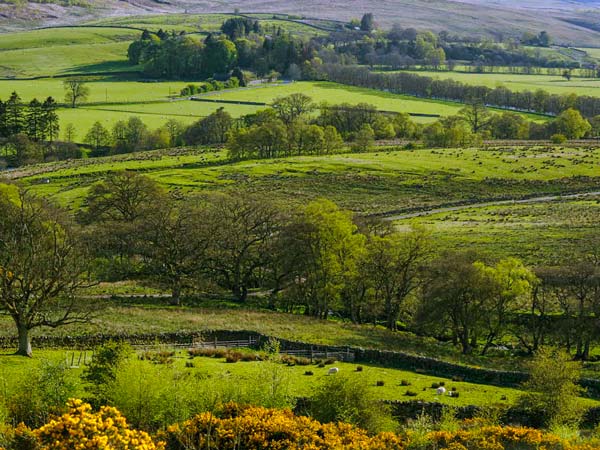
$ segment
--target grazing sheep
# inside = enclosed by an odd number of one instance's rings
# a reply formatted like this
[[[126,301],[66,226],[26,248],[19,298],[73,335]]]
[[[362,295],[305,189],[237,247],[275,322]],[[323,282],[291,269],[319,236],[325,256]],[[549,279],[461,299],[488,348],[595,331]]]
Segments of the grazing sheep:
[[[328,370],[328,375],[331,375],[336,374],[340,371],[339,370],[337,367],[333,367]]]
[[[437,395],[444,395],[446,392],[446,388],[442,386],[438,387],[436,391]]]

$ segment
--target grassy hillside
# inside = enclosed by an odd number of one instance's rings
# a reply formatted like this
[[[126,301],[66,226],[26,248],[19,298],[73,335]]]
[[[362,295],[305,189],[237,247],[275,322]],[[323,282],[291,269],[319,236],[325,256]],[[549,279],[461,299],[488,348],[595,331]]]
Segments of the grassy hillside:
[[[502,199],[515,199],[573,192],[598,191],[600,150],[533,147],[517,149],[421,150],[408,151],[381,148],[370,153],[299,157],[231,163],[226,160],[224,151],[158,151],[89,160],[71,161],[34,166],[11,172],[7,176],[30,185],[33,191],[50,196],[66,206],[77,207],[90,187],[109,171],[128,169],[143,172],[168,188],[192,192],[244,189],[264,194],[287,205],[301,205],[312,199],[324,196],[360,215],[394,213],[390,216],[458,204],[470,204]],[[404,227],[412,223],[425,224],[443,246],[452,249],[471,244],[491,254],[516,255],[532,263],[557,258],[566,250],[575,248],[594,233],[598,204],[595,197],[560,202],[489,206],[396,221],[397,226]]]
[[[43,4],[28,2],[18,9],[6,4],[0,11],[4,16],[0,28],[30,27],[45,24],[67,24],[80,23],[110,16],[153,15],[165,12],[174,13],[231,13],[237,8],[246,13],[288,13],[300,16],[346,21],[371,11],[381,26],[388,27],[397,21],[404,26],[437,31],[445,30],[465,35],[494,36],[519,36],[525,31],[538,32],[542,30],[551,31],[557,42],[592,47],[596,46],[600,34],[595,28],[588,12],[572,8],[562,8],[560,12],[537,5],[532,9],[520,9],[521,4],[471,4],[448,0],[437,0],[433,2],[425,0],[389,0],[385,2],[366,2],[362,0],[352,0],[348,2],[333,2],[321,0],[271,2],[262,0],[243,1],[237,0],[226,4],[212,0],[200,3],[189,0],[175,0],[171,2],[157,3],[150,0],[127,2],[112,0],[91,0],[84,6],[63,6],[59,0]]]
[[[140,32],[126,29],[74,28],[57,28],[7,34],[2,36],[0,43],[0,78],[14,77],[19,78],[27,77],[48,76],[76,73],[81,74],[99,72],[136,71],[136,67],[130,65],[127,59],[127,48],[130,42],[138,38]]]

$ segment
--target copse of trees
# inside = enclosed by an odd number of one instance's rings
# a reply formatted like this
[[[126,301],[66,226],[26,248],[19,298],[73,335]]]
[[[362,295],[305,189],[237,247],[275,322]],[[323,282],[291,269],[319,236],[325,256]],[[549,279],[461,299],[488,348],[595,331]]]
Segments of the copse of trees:
[[[2,165],[14,167],[51,160],[78,157],[82,156],[79,150],[74,144],[55,142],[59,134],[59,119],[56,111],[58,105],[51,96],[41,102],[35,98],[28,103],[23,102],[21,98],[15,91],[6,101],[0,101],[0,144]]]
[[[280,29],[274,34],[264,35],[257,21],[240,18],[226,20],[222,27],[223,34],[219,36],[210,34],[202,41],[185,34],[165,33],[158,35],[144,32],[138,41],[133,42],[128,49],[128,57],[131,64],[142,65],[144,74],[149,77],[168,79],[204,79],[213,78],[224,80],[231,76],[235,76],[245,84],[245,79],[240,78],[240,68],[250,70],[263,77],[271,72],[286,73],[292,65],[300,67],[314,56],[314,52],[310,44],[285,33]]]

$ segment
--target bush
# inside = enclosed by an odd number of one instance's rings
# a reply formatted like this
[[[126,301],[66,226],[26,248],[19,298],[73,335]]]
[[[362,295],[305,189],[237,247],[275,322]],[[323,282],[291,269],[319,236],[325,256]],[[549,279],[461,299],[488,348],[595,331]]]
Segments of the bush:
[[[392,430],[396,427],[392,418],[389,406],[383,404],[369,389],[362,379],[340,375],[335,377],[327,377],[324,383],[317,388],[310,405],[310,413],[312,417],[321,422],[346,422],[363,428],[372,433]]]
[[[305,449],[341,449],[356,450],[361,449],[384,450],[403,450],[405,446],[401,438],[390,433],[385,433],[370,437],[365,431],[347,424],[340,423],[332,424],[323,424],[305,417],[297,417],[289,410],[275,410],[256,407],[243,407],[233,404],[223,406],[216,414],[203,413],[179,425],[170,426],[161,436],[167,443],[168,450],[218,450],[240,449],[249,450],[282,449],[296,450]]]
[[[53,363],[47,362],[42,364],[40,368],[30,370],[27,376],[16,383],[4,400],[6,407],[4,419],[13,423],[24,423],[31,427],[38,427],[45,423],[51,415],[63,413],[67,400],[74,395],[76,388],[76,382],[68,368],[62,363]]]
[[[567,143],[567,138],[565,135],[561,134],[555,134],[551,136],[551,139],[552,143],[557,144],[564,144],[566,141]]]
[[[155,444],[147,433],[130,429],[125,419],[116,408],[103,406],[98,413],[93,413],[90,405],[77,400],[70,400],[68,404],[68,412],[52,420],[47,424],[32,432],[37,440],[41,449],[48,450],[62,450],[72,448],[80,448],[85,441],[85,448],[106,448],[136,450],[154,450],[163,448],[162,443]],[[26,436],[28,431],[17,429],[17,435]]]
[[[228,363],[235,363],[241,360],[243,356],[241,352],[231,351],[227,353],[225,357],[225,361]]]
[[[580,378],[581,370],[581,365],[571,360],[570,355],[563,351],[549,350],[543,349],[538,352],[530,364],[530,379],[522,385],[527,392],[519,398],[519,405],[533,415],[541,418],[546,427],[559,427],[565,425],[574,427],[578,425],[583,415],[583,410],[578,398],[582,391],[581,387],[577,384]]]

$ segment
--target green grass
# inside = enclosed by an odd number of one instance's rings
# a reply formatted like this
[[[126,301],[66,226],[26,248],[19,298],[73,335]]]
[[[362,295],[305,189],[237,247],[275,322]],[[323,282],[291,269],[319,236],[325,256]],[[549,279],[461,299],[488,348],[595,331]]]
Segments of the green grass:
[[[453,406],[502,404],[509,405],[514,403],[523,392],[518,389],[462,382],[455,382],[447,378],[429,376],[412,372],[365,364],[361,364],[363,371],[356,371],[357,364],[340,362],[334,364],[340,371],[340,375],[359,379],[363,385],[381,400],[437,402]],[[173,359],[173,368],[194,374],[205,379],[236,385],[242,390],[252,389],[257,380],[261,379],[268,373],[276,370],[283,389],[293,398],[309,397],[327,380],[330,366],[320,368],[315,364],[304,366],[289,366],[277,363],[265,362],[248,362],[226,363],[223,358],[195,357],[191,360],[194,364],[193,368],[185,367],[185,363],[190,359],[185,352],[178,351]],[[44,350],[39,352],[35,358],[29,359],[0,353],[0,381],[4,381],[5,387],[9,392],[13,383],[42,365],[45,361],[58,362],[67,360],[70,356],[70,352],[63,350]],[[437,395],[432,383],[445,383],[448,393],[453,387],[460,394],[457,398],[447,395]],[[78,368],[70,370],[70,377],[74,380],[78,390],[83,394],[83,387],[79,379],[82,369]],[[582,406],[589,407],[598,406],[598,401],[581,398]],[[406,396],[407,391],[415,392],[417,396]],[[306,371],[314,372],[312,376],[305,375]],[[377,381],[382,381],[385,385],[377,386]],[[153,362],[144,361],[149,367]],[[80,352],[75,353],[76,360]]]
[[[139,115],[148,126],[153,129],[163,125],[170,117],[190,123],[213,112],[219,107],[223,107],[235,117],[254,112],[263,107],[257,106],[187,101],[169,101],[169,96],[176,95],[190,82],[157,82],[153,83],[102,77],[88,80],[90,94],[85,104],[75,110],[63,109],[59,111],[60,123],[63,131],[67,123],[73,123],[81,139],[96,120],[109,127],[119,120],[126,119],[133,115]],[[374,90],[350,87],[333,83],[311,82],[296,82],[298,83],[269,85],[262,87],[227,90],[207,94],[205,98],[269,103],[278,97],[300,92],[310,95],[317,102],[339,103],[344,102],[355,104],[363,102],[372,104],[379,109],[391,111],[449,115],[457,113],[462,105],[432,101],[391,94]],[[6,99],[15,90],[26,103],[34,97],[41,99],[52,96],[59,101],[63,101],[64,97],[63,81],[59,79],[43,79],[41,80],[0,80],[0,99]],[[418,121],[429,122],[436,119],[428,118],[414,118]]]
[[[147,29],[153,31],[157,31],[161,29],[168,31],[205,32],[219,32],[223,22],[236,16],[232,14],[180,14],[158,15],[123,17],[102,19],[88,23],[88,25],[104,25],[127,26]],[[256,14],[251,16],[259,20],[263,29],[267,32],[280,27],[287,32],[302,36],[312,36],[325,34],[325,32],[303,24],[302,23],[273,19],[271,14]]]
[[[226,91],[211,93],[209,98],[214,99],[245,101],[252,101],[270,103],[276,98],[300,92],[310,96],[317,103],[326,102],[330,104],[343,103],[369,103],[381,110],[399,112],[407,112],[433,114],[438,114],[443,116],[456,114],[462,106],[453,103],[434,101],[393,94],[371,89],[353,87],[327,82],[296,82],[292,83],[253,89]]]
[[[532,204],[522,204],[469,208],[459,211],[436,214],[431,216],[404,220],[395,223],[401,228],[410,224],[416,224],[427,227],[440,246],[451,249],[460,249],[466,246],[497,258],[517,255],[529,264],[536,265],[545,262],[549,264],[558,263],[567,255],[572,255],[586,247],[586,242],[597,237],[597,218],[600,213],[600,197],[591,197],[584,200],[569,200]]]
[[[301,204],[318,197],[326,197],[360,214],[377,213],[434,207],[454,202],[465,202],[501,198],[517,198],[534,195],[591,190],[597,189],[600,150],[547,148],[496,150],[387,150],[383,148],[369,153],[295,157],[272,160],[260,160],[218,164],[208,160],[204,152],[189,152],[185,157],[173,156],[168,152],[141,153],[124,158],[103,158],[92,161],[73,161],[31,167],[12,173],[10,177],[18,177],[39,193],[55,196],[58,201],[67,204],[82,197],[91,185],[108,171],[130,169],[144,170],[147,175],[169,188],[182,188],[186,190],[218,190],[245,187],[288,203]],[[40,178],[47,178],[50,183],[36,184]]]
[[[74,28],[56,28],[6,34],[2,36],[0,44],[0,77],[29,77],[106,72],[134,71],[140,69],[130,65],[127,59],[127,49],[130,42],[138,38],[140,33],[132,30],[118,29]]]
[[[487,73],[441,72],[414,71],[415,74],[441,79],[451,79],[462,82],[467,84],[487,86],[493,88],[500,86],[504,86],[513,91],[525,91],[523,90],[535,91],[540,89],[553,94],[567,94],[574,93],[578,95],[596,96],[600,96],[600,79],[574,78],[570,81],[568,81],[560,75],[531,75],[521,74]]]

